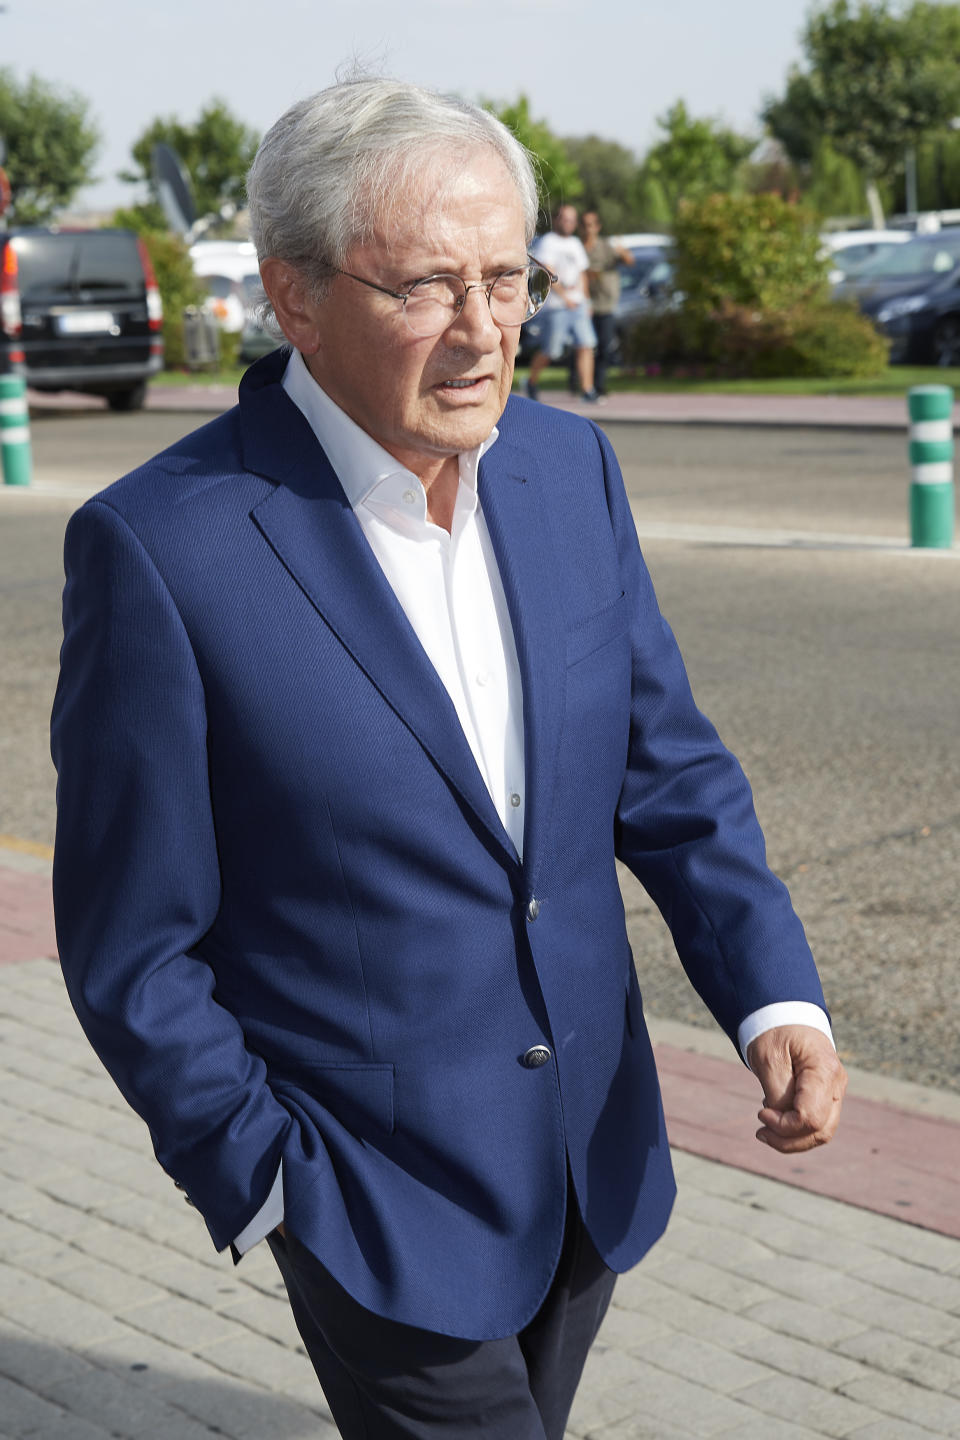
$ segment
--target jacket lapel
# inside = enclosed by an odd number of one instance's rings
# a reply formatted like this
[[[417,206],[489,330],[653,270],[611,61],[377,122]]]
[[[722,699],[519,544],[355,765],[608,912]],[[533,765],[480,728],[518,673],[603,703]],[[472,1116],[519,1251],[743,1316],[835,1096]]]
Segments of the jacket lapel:
[[[547,523],[544,475],[532,455],[513,446],[503,435],[480,461],[479,498],[498,562],[517,647],[523,690],[526,805],[523,866],[531,889],[535,894],[546,845],[557,777],[558,753],[564,711],[566,680],[565,630],[557,572],[557,556],[549,540],[553,528]]]
[[[277,555],[337,637],[498,843],[516,863],[516,854],[483,781],[449,695],[427,657],[368,544],[333,470],[305,419],[277,383],[240,392],[245,464],[252,470],[279,483],[252,513],[252,518]]]

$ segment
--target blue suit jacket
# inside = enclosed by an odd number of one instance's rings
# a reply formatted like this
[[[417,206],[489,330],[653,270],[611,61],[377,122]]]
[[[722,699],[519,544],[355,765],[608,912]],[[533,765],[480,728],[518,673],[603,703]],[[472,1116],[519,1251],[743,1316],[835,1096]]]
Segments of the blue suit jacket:
[[[389,587],[314,436],[279,384],[285,357],[271,355],[244,378],[239,405],[82,507],[67,529],[62,669],[52,722],[59,809],[54,885],[61,959],[72,1002],[97,1052],[150,1129],[158,1160],[195,1201],[219,1249],[239,1233],[263,1203],[282,1157],[286,1222],[362,1305],[402,1321],[477,1340],[514,1332],[533,1316],[551,1279],[562,1240],[568,1164],[588,1230],[610,1267],[623,1271],[663,1232],[674,1191],[657,1083],[614,865],[624,859],[662,908],[691,979],[731,1039],[746,1013],[781,998],[823,1002],[814,964],[784,888],[769,871],[745,776],[693,703],[676,644],[658,611],[612,450],[595,426],[519,398],[509,400],[498,441],[480,465],[480,494],[512,617],[523,678],[527,799],[523,864],[506,836],[448,698]],[[520,1057],[538,1042],[552,1049],[549,1063],[525,1069]]]

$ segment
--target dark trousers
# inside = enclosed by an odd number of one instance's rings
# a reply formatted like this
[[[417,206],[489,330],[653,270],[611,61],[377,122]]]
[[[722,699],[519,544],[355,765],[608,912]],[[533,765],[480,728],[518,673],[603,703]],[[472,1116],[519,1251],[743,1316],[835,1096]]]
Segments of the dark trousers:
[[[616,335],[615,326],[615,316],[611,314],[596,314],[592,317],[597,337],[597,343],[595,353],[595,374],[594,385],[598,393],[606,395],[607,375]]]
[[[453,1440],[468,1433],[487,1440],[561,1440],[587,1355],[611,1299],[615,1277],[598,1256],[581,1221],[571,1189],[563,1248],[553,1283],[538,1313],[518,1336],[483,1342],[459,1340],[381,1318],[358,1305],[293,1234],[268,1238],[285,1284],[297,1325],[343,1440]]]

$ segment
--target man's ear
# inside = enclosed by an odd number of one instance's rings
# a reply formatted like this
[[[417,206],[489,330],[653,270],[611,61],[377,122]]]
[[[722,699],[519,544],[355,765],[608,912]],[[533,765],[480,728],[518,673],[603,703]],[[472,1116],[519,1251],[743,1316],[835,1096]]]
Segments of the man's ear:
[[[306,282],[297,268],[280,259],[271,257],[264,260],[259,267],[264,289],[272,304],[277,321],[287,340],[305,355],[315,354],[320,345],[320,333],[316,302],[312,299]]]

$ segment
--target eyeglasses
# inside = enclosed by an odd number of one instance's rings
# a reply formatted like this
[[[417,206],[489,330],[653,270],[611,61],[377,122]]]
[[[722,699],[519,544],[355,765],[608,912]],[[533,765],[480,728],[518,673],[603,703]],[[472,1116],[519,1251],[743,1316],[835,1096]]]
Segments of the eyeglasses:
[[[408,328],[416,335],[422,338],[438,335],[447,329],[462,311],[471,289],[485,292],[492,318],[498,326],[507,328],[520,326],[540,311],[558,277],[532,258],[526,265],[503,273],[490,282],[466,283],[461,277],[451,274],[436,274],[417,280],[406,291],[399,291],[377,284],[351,272],[334,267],[335,272],[400,301]]]

